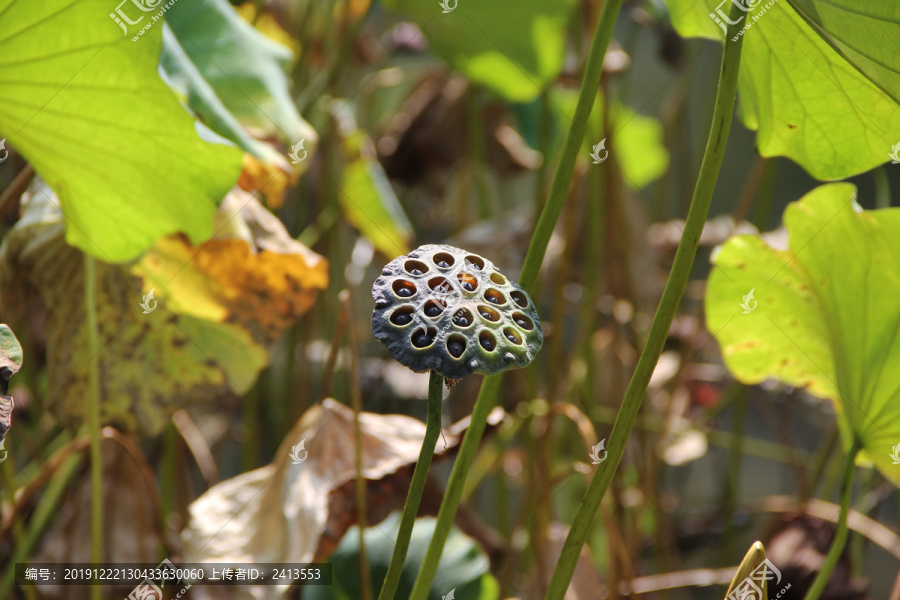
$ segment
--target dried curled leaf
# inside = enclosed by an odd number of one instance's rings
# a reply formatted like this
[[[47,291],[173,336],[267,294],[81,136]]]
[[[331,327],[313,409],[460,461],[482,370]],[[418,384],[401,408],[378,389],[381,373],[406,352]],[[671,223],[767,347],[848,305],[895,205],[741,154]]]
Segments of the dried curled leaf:
[[[349,408],[331,399],[308,410],[292,429],[279,447],[274,462],[264,467],[245,473],[214,486],[190,506],[190,522],[183,534],[186,561],[204,562],[310,562],[327,557],[353,522],[345,517],[356,509],[342,501],[343,497],[352,497],[352,490],[346,487],[356,476],[354,432],[354,414]],[[403,471],[415,465],[425,432],[425,424],[411,417],[360,412],[359,417],[362,434],[363,477],[369,480],[369,520],[375,522],[388,516],[385,508],[395,498],[399,501],[395,508],[401,508],[405,492],[402,484],[392,485],[391,481],[402,473],[407,485],[411,474]],[[436,454],[445,453],[457,444],[465,428],[461,425],[444,431],[447,447],[440,439],[435,447]],[[258,597],[278,598],[286,591],[284,587],[266,586],[250,593]],[[491,422],[496,423],[502,412],[492,414]]]
[[[306,311],[327,283],[327,261],[290,238],[280,222],[247,193],[237,188],[228,195],[217,212],[216,237],[196,247],[180,235],[161,239],[137,263],[126,265],[97,264],[95,287],[101,352],[98,357],[103,421],[151,435],[159,432],[173,411],[188,404],[209,402],[226,395],[244,393],[269,361],[268,350],[280,332]],[[64,243],[62,217],[53,193],[40,182],[25,198],[25,213],[0,246],[0,277],[2,306],[20,316],[38,297],[48,309],[47,330],[50,391],[48,397],[53,413],[64,420],[79,421],[84,415],[83,399],[87,397],[87,365],[91,359],[83,300],[84,281],[82,253]]]
[[[11,428],[11,418],[14,405],[13,398],[8,395],[8,388],[9,380],[21,367],[23,360],[23,355],[21,346],[11,329],[6,324],[0,324],[0,450],[7,431]]]

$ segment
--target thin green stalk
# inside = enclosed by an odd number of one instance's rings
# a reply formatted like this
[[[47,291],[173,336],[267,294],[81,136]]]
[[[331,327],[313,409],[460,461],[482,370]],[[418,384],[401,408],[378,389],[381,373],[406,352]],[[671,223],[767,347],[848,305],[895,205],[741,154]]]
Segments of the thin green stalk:
[[[485,377],[471,416],[470,426],[463,439],[446,488],[444,497],[439,510],[433,535],[410,596],[410,600],[425,600],[428,596],[446,540],[462,495],[467,474],[477,451],[486,423],[488,415],[493,407],[501,381],[501,375]],[[378,600],[387,600],[385,597]]]
[[[412,532],[437,440],[441,430],[442,390],[444,377],[432,370],[430,374],[425,435],[419,457],[414,470],[409,492],[403,510],[397,539],[385,579],[379,595],[379,600],[392,600],[395,595],[404,566]]]
[[[574,116],[551,185],[551,193],[544,207],[532,237],[520,276],[520,284],[527,290],[532,291],[552,233],[566,198],[576,159],[585,135],[587,124],[602,74],[602,64],[623,0],[606,0],[590,47]],[[495,404],[502,379],[502,374],[485,377],[471,416],[470,425],[463,439],[449,479],[437,518],[434,532],[409,599],[425,600],[429,592],[452,524],[460,501],[468,472],[481,440],[488,415]]]
[[[575,111],[550,188],[550,196],[542,211],[534,232],[523,266],[519,282],[527,291],[532,291],[551,236],[559,217],[567,195],[577,156],[585,136],[587,124],[601,80],[603,61],[623,0],[606,0],[597,25],[587,59]]]
[[[840,497],[840,510],[836,534],[831,547],[820,571],[803,600],[818,600],[824,590],[833,571],[840,557],[847,540],[848,534],[847,520],[850,508],[852,484],[856,456],[860,448],[858,441],[854,441],[853,445],[845,458],[842,474]]]
[[[36,507],[30,517],[27,534],[24,541],[14,547],[12,556],[0,579],[0,598],[8,598],[15,581],[15,564],[27,561],[30,553],[48,526],[51,518],[56,514],[66,488],[81,460],[81,456],[76,454],[67,457],[54,474],[37,503]],[[91,586],[96,587],[99,591],[100,586]]]
[[[723,512],[726,518],[725,541],[723,545],[729,552],[734,550],[736,527],[733,517],[737,507],[740,490],[742,465],[744,449],[747,403],[747,387],[739,384],[733,403],[732,432],[732,439],[729,451],[729,466],[723,506]]]
[[[609,437],[607,460],[594,474],[570,529],[546,595],[545,600],[561,600],[565,595],[581,550],[590,533],[593,519],[624,453],[627,441],[642,403],[652,373],[660,355],[670,327],[688,280],[727,144],[734,108],[743,37],[730,41],[740,29],[739,25],[730,25],[725,40],[711,129],[686,222],[669,277],[646,342]],[[730,13],[731,21],[737,21],[741,10],[737,4],[733,4]]]
[[[0,474],[2,474],[2,481],[7,500],[12,510],[16,506],[14,469],[12,460],[8,460],[0,464]],[[25,530],[22,522],[18,519],[14,519],[11,528],[14,547],[19,547],[25,544]],[[37,592],[32,586],[27,585],[20,588],[26,600],[37,600]],[[5,594],[0,596],[5,598]],[[14,567],[15,562],[12,563]]]
[[[360,415],[362,411],[362,395],[359,382],[359,357],[360,353],[352,318],[352,303],[349,289],[343,289],[338,296],[343,315],[340,320],[346,324],[348,344],[350,355],[350,388],[354,418],[355,459],[357,473],[355,486],[357,511],[359,554],[359,562],[358,566],[361,595],[361,600],[371,600],[373,596],[369,562],[364,537],[368,519],[366,499],[367,497],[366,480],[363,474],[363,444],[362,427],[360,421]],[[432,442],[432,454],[434,445]]]
[[[88,367],[89,395],[87,404],[89,429],[91,438],[90,451],[91,491],[91,563],[101,563],[103,555],[102,547],[103,541],[103,504],[102,467],[100,423],[99,360],[99,344],[95,292],[96,275],[94,257],[84,253],[84,302],[87,319],[89,342],[89,353],[92,358]],[[98,585],[91,585],[91,599],[100,600],[102,588]]]

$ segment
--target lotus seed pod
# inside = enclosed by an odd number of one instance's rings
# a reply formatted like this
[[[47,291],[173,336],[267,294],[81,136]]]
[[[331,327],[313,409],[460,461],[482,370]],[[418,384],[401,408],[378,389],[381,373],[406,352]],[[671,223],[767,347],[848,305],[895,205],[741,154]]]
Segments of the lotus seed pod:
[[[492,374],[528,365],[542,346],[543,336],[540,321],[532,300],[519,285],[510,281],[488,260],[478,255],[447,245],[425,245],[388,263],[373,286],[374,309],[372,319],[373,334],[386,346],[397,361],[416,372],[436,371],[447,379],[459,380],[473,373]]]

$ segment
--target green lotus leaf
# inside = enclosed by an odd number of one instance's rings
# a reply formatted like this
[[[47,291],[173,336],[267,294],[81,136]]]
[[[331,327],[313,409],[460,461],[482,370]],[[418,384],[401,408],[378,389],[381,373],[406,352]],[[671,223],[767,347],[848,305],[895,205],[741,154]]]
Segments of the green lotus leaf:
[[[537,97],[545,85],[556,78],[562,68],[565,54],[566,26],[574,4],[571,0],[519,0],[514,6],[498,1],[460,3],[456,0],[446,0],[445,13],[437,0],[384,0],[385,5],[410,17],[421,26],[432,50],[471,81],[483,85],[510,101],[526,102]]]
[[[812,176],[822,180],[841,179],[867,171],[889,160],[889,152],[900,139],[900,105],[885,90],[893,91],[900,62],[900,38],[889,18],[896,20],[897,8],[893,5],[873,12],[871,18],[835,21],[833,12],[828,13],[828,22],[835,36],[856,40],[867,35],[868,40],[861,52],[867,52],[871,45],[879,45],[879,52],[867,56],[880,67],[864,64],[858,56],[839,52],[816,32],[787,0],[753,0],[743,3],[754,6],[742,19],[746,24],[739,79],[739,115],[744,124],[758,133],[757,146],[762,157],[785,156],[802,165]],[[667,0],[673,24],[682,36],[723,40],[723,30],[710,15],[722,20],[732,3],[727,0]],[[865,13],[864,5],[874,5],[876,0],[838,0],[838,6],[851,5]],[[794,5],[809,8],[825,4],[814,0],[804,0]],[[889,86],[885,81],[892,70],[894,78]],[[889,36],[877,35],[889,31],[896,32]],[[874,30],[863,28],[877,24]]]
[[[284,73],[293,61],[293,54],[288,48],[268,38],[243,19],[226,0],[192,0],[176,2],[166,14],[166,21],[180,46],[226,108],[243,124],[293,144],[306,139],[306,150],[310,150],[317,140],[316,131],[299,115],[290,92],[290,82]]]
[[[851,64],[893,98],[895,102],[900,103],[900,18],[900,4],[881,0],[789,0],[791,4],[813,29]]]
[[[120,6],[130,20],[150,25],[134,42],[110,16],[116,16],[116,5],[105,0],[46,0],[28,3],[0,0],[0,115],[0,136],[23,155],[57,194],[66,220],[66,242],[106,261],[118,262],[135,258],[160,237],[182,231],[196,244],[211,236],[216,205],[230,189],[241,171],[241,151],[196,122],[160,77],[158,67],[162,41],[162,22],[151,22],[158,13],[139,10],[131,2]]]
[[[864,212],[856,202],[856,186],[843,183],[820,186],[787,208],[783,219],[789,235],[788,249],[773,249],[760,236],[742,235],[731,238],[713,254],[715,267],[709,279],[706,297],[706,323],[719,342],[726,365],[741,382],[756,383],[772,377],[792,386],[806,387],[813,394],[834,401],[845,448],[856,438],[877,467],[896,483],[900,483],[900,460],[892,459],[900,439],[900,283],[900,208]]]
[[[429,600],[471,599],[476,600],[500,600],[499,583],[488,570],[489,560],[476,542],[454,527],[450,532],[439,566],[439,573],[428,595]],[[335,552],[328,560],[333,566],[333,586],[310,586],[304,590],[304,598],[311,600],[348,600],[362,597],[358,576],[360,544],[358,526],[353,526],[344,536]],[[366,548],[374,594],[378,593],[386,573],[399,527],[399,513],[394,513],[381,523],[363,531],[363,542]],[[435,530],[435,518],[425,517],[415,521],[405,566],[395,598],[408,598],[423,557]]]

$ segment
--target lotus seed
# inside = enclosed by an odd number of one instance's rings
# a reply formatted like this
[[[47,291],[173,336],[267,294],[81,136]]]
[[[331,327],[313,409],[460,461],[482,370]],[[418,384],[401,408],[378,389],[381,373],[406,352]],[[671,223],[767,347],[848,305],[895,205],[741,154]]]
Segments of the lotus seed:
[[[435,304],[431,304],[425,307],[425,312],[426,316],[431,317],[436,317],[442,313],[442,309]]]
[[[490,338],[486,337],[482,337],[480,340],[480,345],[486,350],[491,352],[494,348],[494,343]]]
[[[433,336],[429,336],[425,331],[420,331],[413,335],[412,341],[414,346],[418,348],[423,348],[429,346],[433,341]]]
[[[399,325],[406,325],[412,321],[412,316],[408,313],[396,313],[391,319],[394,324]]]
[[[402,287],[396,291],[397,295],[401,297],[409,297],[413,295],[413,291],[410,288],[406,287]]]
[[[451,340],[447,346],[449,352],[453,357],[458,358],[462,355],[465,349],[465,345],[463,342],[456,340]]]

